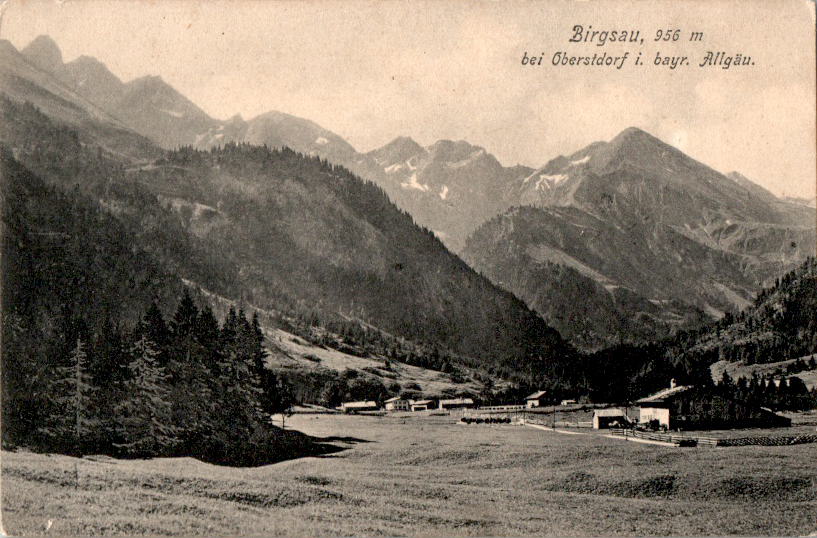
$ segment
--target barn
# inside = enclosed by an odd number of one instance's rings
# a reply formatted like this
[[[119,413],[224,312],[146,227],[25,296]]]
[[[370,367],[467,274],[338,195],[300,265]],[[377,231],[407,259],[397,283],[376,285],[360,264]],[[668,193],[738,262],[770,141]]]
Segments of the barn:
[[[534,393],[525,398],[526,402],[526,406],[529,408],[540,407],[546,404],[546,400],[545,402],[546,391],[542,390]]]
[[[439,409],[451,409],[470,408],[474,407],[474,401],[470,398],[456,398],[454,399],[441,399],[439,402]]]
[[[607,429],[613,427],[618,427],[627,425],[630,422],[623,409],[618,408],[611,408],[607,409],[598,409],[594,411],[593,420],[593,429]]]
[[[345,402],[341,404],[340,408],[343,412],[348,413],[354,413],[364,411],[376,411],[380,409],[376,401],[357,401],[355,402]]]
[[[409,400],[398,397],[394,397],[384,401],[386,411],[411,411],[411,403]]]
[[[418,400],[416,401],[411,401],[410,403],[411,411],[423,411],[428,410],[433,408],[433,402],[430,400]]]
[[[663,428],[691,430],[696,429],[723,429],[753,427],[781,427],[790,426],[791,420],[776,414],[769,410],[732,399],[719,392],[715,387],[706,387],[678,385],[672,380],[670,387],[637,401],[639,408],[639,423],[647,425],[651,422]]]

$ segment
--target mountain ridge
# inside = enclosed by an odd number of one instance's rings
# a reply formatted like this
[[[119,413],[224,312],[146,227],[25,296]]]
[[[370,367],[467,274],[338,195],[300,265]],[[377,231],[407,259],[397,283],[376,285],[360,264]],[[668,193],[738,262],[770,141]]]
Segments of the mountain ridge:
[[[273,110],[245,120],[238,115],[225,121],[213,119],[157,76],[145,76],[123,84],[101,63],[86,56],[64,64],[54,40],[43,39],[29,49],[29,56],[57,71],[55,77],[107,114],[166,148],[189,146],[206,149],[237,142],[277,148],[286,147],[339,164],[380,186],[392,201],[480,271],[506,264],[467,249],[470,238],[494,218],[520,205],[546,209],[538,217],[549,223],[535,243],[523,249],[525,263],[557,265],[575,269],[592,280],[597,300],[609,305],[605,290],[612,285],[636,294],[624,302],[660,321],[695,319],[701,309],[714,316],[745,305],[756,288],[809,253],[814,234],[813,209],[780,199],[743,176],[723,175],[638,127],[627,128],[609,141],[597,141],[567,156],[558,156],[536,170],[521,166],[505,167],[484,148],[461,140],[439,140],[425,147],[402,135],[371,151],[362,154],[341,137],[310,120]],[[685,269],[703,277],[696,283],[679,275],[673,264],[689,255],[704,269],[702,274],[694,262]],[[648,304],[672,304],[676,301],[687,304],[656,313]],[[483,233],[475,244],[487,249],[490,243]],[[547,289],[565,275],[557,269]],[[496,283],[506,281],[487,270]],[[533,300],[514,288],[530,305]],[[584,236],[573,232],[584,225]],[[533,271],[547,279],[540,268]]]

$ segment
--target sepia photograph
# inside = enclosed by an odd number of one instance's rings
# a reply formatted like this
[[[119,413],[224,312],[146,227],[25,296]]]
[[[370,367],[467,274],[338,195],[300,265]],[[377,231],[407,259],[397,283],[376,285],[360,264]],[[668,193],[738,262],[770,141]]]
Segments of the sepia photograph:
[[[0,0],[0,529],[7,536],[817,536],[817,71],[814,0],[509,0]]]

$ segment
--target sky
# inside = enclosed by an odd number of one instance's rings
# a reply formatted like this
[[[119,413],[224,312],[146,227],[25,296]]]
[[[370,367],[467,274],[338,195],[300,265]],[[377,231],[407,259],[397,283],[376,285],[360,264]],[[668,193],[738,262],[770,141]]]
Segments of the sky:
[[[778,195],[815,197],[815,5],[807,0],[774,0],[643,2],[557,0],[503,2],[438,0],[430,1],[288,0],[230,2],[174,0],[8,0],[3,13],[0,35],[21,49],[39,34],[49,34],[59,45],[67,62],[83,54],[98,58],[124,81],[146,75],[159,75],[213,117],[225,119],[238,113],[246,119],[273,109],[310,119],[345,138],[359,151],[369,151],[403,134],[427,145],[439,139],[463,139],[486,148],[505,165],[523,164],[536,167],[561,154],[569,154],[596,140],[608,140],[628,126],[638,126],[722,172],[737,170]],[[639,30],[644,44],[569,42],[575,25],[601,30]],[[550,59],[559,51],[575,56],[631,54],[623,69],[594,66],[553,66]],[[707,51],[751,55],[754,66],[697,67]],[[653,65],[655,55],[688,56],[692,65],[674,69]],[[658,29],[681,29],[679,41],[653,42]],[[523,54],[545,56],[541,66],[522,65]],[[640,51],[645,65],[634,67],[631,60]],[[704,32],[701,41],[689,42],[692,32]]]

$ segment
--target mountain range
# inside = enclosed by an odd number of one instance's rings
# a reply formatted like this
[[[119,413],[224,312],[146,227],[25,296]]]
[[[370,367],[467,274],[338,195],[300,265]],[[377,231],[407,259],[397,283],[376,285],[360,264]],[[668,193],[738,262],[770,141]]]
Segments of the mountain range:
[[[113,104],[124,102],[119,94],[102,104],[88,104],[90,82],[84,91],[64,77],[65,65],[42,38],[19,54],[5,42],[1,50],[12,61],[0,63],[0,118],[0,143],[6,148],[4,181],[44,181],[70,200],[52,205],[22,191],[20,206],[72,208],[71,198],[92,199],[101,213],[116,218],[130,243],[164,274],[221,296],[277,312],[281,318],[306,325],[314,335],[355,324],[363,339],[387,341],[387,354],[408,346],[410,355],[447,356],[454,363],[497,376],[543,376],[575,355],[573,349],[522,301],[488,281],[449,251],[432,233],[414,224],[412,217],[393,205],[381,188],[338,165],[289,147],[271,148],[241,140],[202,150],[185,143],[173,150],[161,147],[144,126],[153,124],[145,118],[180,104],[163,101],[164,96],[180,97],[158,78],[138,85],[145,100],[131,107],[143,114],[138,123],[117,114]],[[235,130],[250,138],[258,125],[273,130],[282,122],[293,141],[304,140],[316,124],[281,114],[267,114]],[[71,264],[90,296],[103,295],[120,284],[106,281],[108,272],[82,274],[81,264]],[[39,219],[49,223],[47,233],[62,237],[68,216],[56,212]],[[133,151],[123,151],[99,133],[118,130],[131,139]],[[52,304],[42,306],[41,318],[59,320],[64,314]],[[140,310],[137,305],[115,322],[131,322]],[[60,258],[61,250],[38,252],[38,256]],[[133,263],[133,257],[111,258],[111,264]],[[32,283],[28,294],[50,293]],[[327,146],[340,139],[324,132],[328,141]],[[192,133],[193,121],[181,124]],[[91,314],[87,323],[98,323]]]
[[[246,121],[238,115],[225,121],[212,118],[159,77],[143,77],[124,84],[99,61],[85,56],[64,64],[59,48],[51,39],[41,35],[19,53],[6,41],[0,46],[2,89],[12,99],[29,101],[48,115],[76,128],[80,137],[96,144],[111,156],[125,154],[135,163],[153,162],[164,151],[186,146],[204,150],[233,143],[291,149],[306,156],[320,157],[378,185],[393,203],[491,282],[513,293],[574,344],[588,350],[619,342],[650,340],[747,306],[759,289],[815,251],[815,212],[809,201],[780,199],[737,172],[723,175],[642,130],[630,127],[608,142],[595,142],[572,154],[551,159],[538,169],[521,166],[505,167],[484,148],[462,141],[441,140],[425,147],[406,136],[363,154],[342,138],[311,121],[273,110]],[[183,194],[167,185],[179,179],[164,171],[144,180],[173,208],[193,211],[188,227],[204,239],[224,217],[218,199],[207,199],[207,183]],[[345,221],[326,219],[300,225],[316,235],[309,240],[320,245],[320,234],[337,235]],[[242,178],[213,180],[235,186]],[[365,230],[351,227],[365,240]]]
[[[645,330],[652,331],[701,319],[701,312],[713,318],[746,307],[760,287],[815,252],[814,210],[779,199],[736,173],[726,177],[640,129],[629,128],[610,141],[595,143],[567,157],[557,157],[525,179],[518,191],[520,205],[483,224],[469,239],[462,255],[473,267],[518,295],[560,330],[577,319],[592,319],[586,313],[589,303],[608,303],[607,314],[580,335],[564,331],[589,347],[625,340]],[[582,292],[565,291],[558,273],[548,269],[553,264],[569,267],[588,279]],[[608,331],[593,331],[604,323],[610,324]],[[568,280],[575,286],[579,280],[572,275]]]

